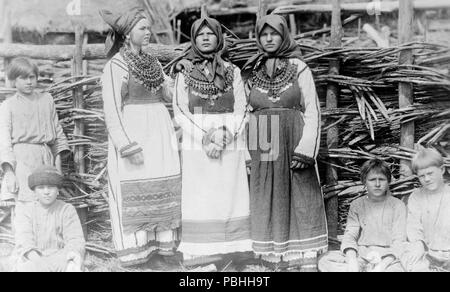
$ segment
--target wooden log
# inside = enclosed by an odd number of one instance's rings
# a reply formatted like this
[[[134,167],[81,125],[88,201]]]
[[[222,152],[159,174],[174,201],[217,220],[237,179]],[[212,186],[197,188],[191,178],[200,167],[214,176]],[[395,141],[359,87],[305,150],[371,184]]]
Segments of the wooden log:
[[[7,58],[12,58],[21,56],[25,56],[34,59],[39,59],[59,61],[67,61],[72,60],[74,56],[75,46],[73,45],[37,45],[15,44],[0,44],[0,57]],[[150,44],[143,49],[155,56],[163,63],[166,63],[179,56],[186,47],[186,45],[177,46],[173,45]],[[106,55],[104,51],[104,44],[89,44],[83,48],[82,57],[86,60],[105,59]]]
[[[333,0],[333,6],[331,30],[331,34],[330,47],[337,48],[342,47],[342,39],[343,33],[341,17],[340,0]],[[325,202],[328,226],[329,237],[337,237],[338,227],[338,196],[329,197]],[[338,108],[339,92],[339,85],[336,83],[329,83],[327,87],[327,91],[326,108],[330,110]],[[335,148],[338,148],[338,140],[339,134],[337,125],[328,129],[327,134],[327,146],[328,150]],[[326,171],[326,181],[327,185],[336,185],[338,181],[338,176],[337,169],[328,163]],[[339,75],[340,67],[340,59],[332,59],[329,64],[329,75]]]
[[[399,39],[399,44],[409,43],[413,39],[413,34],[412,27],[413,29],[414,12],[413,5],[410,0],[400,0],[399,21],[398,29]],[[414,141],[415,127],[414,122],[410,122],[401,124],[400,135],[400,146],[413,149],[414,147]],[[412,83],[407,83],[401,82],[399,85],[399,105],[400,109],[410,107],[413,103],[413,87]],[[411,65],[413,62],[413,54],[412,50],[401,50],[399,58],[399,65]],[[405,177],[412,175],[411,164],[409,160],[400,160],[400,176]]]

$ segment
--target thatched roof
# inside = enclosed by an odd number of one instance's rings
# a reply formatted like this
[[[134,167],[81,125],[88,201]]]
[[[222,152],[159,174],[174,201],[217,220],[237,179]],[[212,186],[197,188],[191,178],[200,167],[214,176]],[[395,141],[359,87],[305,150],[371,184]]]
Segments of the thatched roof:
[[[66,13],[66,7],[73,0],[8,0],[11,11],[11,16],[13,29],[20,31],[37,32],[43,35],[49,32],[73,32],[74,29],[72,21],[73,17],[69,17]],[[82,16],[79,18],[85,26],[86,30],[92,32],[103,32],[108,29],[107,25],[103,22],[98,13],[99,9],[108,9],[114,11],[120,12],[135,6],[143,6],[143,0],[81,0],[82,6]],[[180,12],[182,10],[188,8],[199,8],[203,3],[207,3],[209,8],[229,8],[241,5],[252,6],[257,6],[260,0],[223,0],[219,1],[215,0],[150,0],[157,2],[163,2],[171,10]],[[281,5],[291,4],[301,2],[326,2],[330,0],[266,0],[268,4],[277,3]]]
[[[74,30],[72,21],[73,17],[69,17],[66,13],[66,7],[72,0],[13,0],[9,2],[11,12],[11,16],[13,29],[23,31],[38,32],[42,34],[49,32],[73,32]],[[81,8],[82,16],[78,18],[80,19],[88,31],[93,31],[100,32],[105,31],[109,28],[102,20],[98,13],[99,9],[108,9],[114,11],[123,11],[132,7],[141,5],[139,0],[81,0]]]

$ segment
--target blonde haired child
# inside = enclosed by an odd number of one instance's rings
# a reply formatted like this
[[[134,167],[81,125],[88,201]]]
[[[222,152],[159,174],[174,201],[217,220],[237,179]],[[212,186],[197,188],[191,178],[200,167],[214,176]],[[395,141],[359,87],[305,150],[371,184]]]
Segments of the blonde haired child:
[[[418,152],[412,160],[412,170],[417,175],[422,187],[415,190],[409,199],[408,204],[407,233],[409,244],[408,249],[402,258],[403,264],[408,271],[428,271],[432,268],[438,268],[450,271],[450,186],[445,183],[444,178],[445,169],[443,156],[436,150],[429,147]]]

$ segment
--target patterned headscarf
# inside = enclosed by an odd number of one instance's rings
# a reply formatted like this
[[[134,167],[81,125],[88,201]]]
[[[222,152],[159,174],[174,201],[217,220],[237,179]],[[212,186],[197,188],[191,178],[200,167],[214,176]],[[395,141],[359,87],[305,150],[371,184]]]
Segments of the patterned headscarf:
[[[104,21],[112,28],[107,37],[105,44],[105,52],[108,58],[110,58],[115,55],[119,51],[123,44],[125,39],[125,36],[131,32],[134,27],[138,22],[146,17],[142,8],[136,7],[123,14],[116,15],[111,12],[107,10],[100,10],[99,12]]]
[[[226,54],[226,49],[225,42],[220,23],[216,20],[208,17],[203,17],[195,21],[191,28],[191,48],[186,54],[185,58],[194,64],[194,69],[190,74],[193,78],[200,79],[204,79],[198,74],[201,74],[206,77],[207,77],[210,82],[214,81],[214,85],[222,91],[225,87],[226,72],[224,62],[224,58]],[[206,54],[200,51],[196,44],[196,38],[201,29],[206,26],[209,27],[215,34],[218,40],[217,47],[212,53]],[[203,71],[199,66],[207,59],[207,66],[212,75],[208,76],[203,75]]]
[[[302,54],[299,46],[289,32],[288,26],[285,18],[279,15],[267,15],[258,20],[256,24],[256,42],[259,50],[258,54],[248,60],[244,67],[243,66],[242,74],[244,81],[249,79],[253,69],[255,66],[265,60],[273,58],[295,58],[302,59]],[[260,37],[263,30],[266,26],[269,26],[279,33],[282,38],[282,42],[278,50],[272,54],[265,51],[260,41]]]

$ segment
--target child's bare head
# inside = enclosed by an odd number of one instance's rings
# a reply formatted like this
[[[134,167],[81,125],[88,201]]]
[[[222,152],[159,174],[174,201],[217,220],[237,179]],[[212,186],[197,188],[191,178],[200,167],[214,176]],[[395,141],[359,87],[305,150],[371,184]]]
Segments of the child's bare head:
[[[414,157],[412,161],[412,170],[417,176],[420,182],[424,188],[430,191],[435,191],[441,188],[444,184],[444,159],[442,155],[435,149],[430,148],[426,148],[419,151]]]
[[[31,75],[33,74],[37,77],[39,75],[39,71],[38,67],[31,59],[23,57],[19,57],[13,59],[8,66],[6,72],[7,70],[7,76],[9,80],[14,81],[19,77],[26,78]]]
[[[379,159],[372,159],[366,162],[365,162],[361,168],[360,175],[361,182],[365,184],[368,174],[371,172],[382,174],[386,177],[389,183],[391,182],[392,176],[391,170],[388,164],[385,162]]]
[[[412,161],[412,170],[414,174],[417,174],[420,169],[423,169],[431,167],[436,167],[440,168],[443,167],[444,163],[444,159],[443,157],[436,149],[432,148],[425,148],[421,150],[414,156],[414,157]]]

